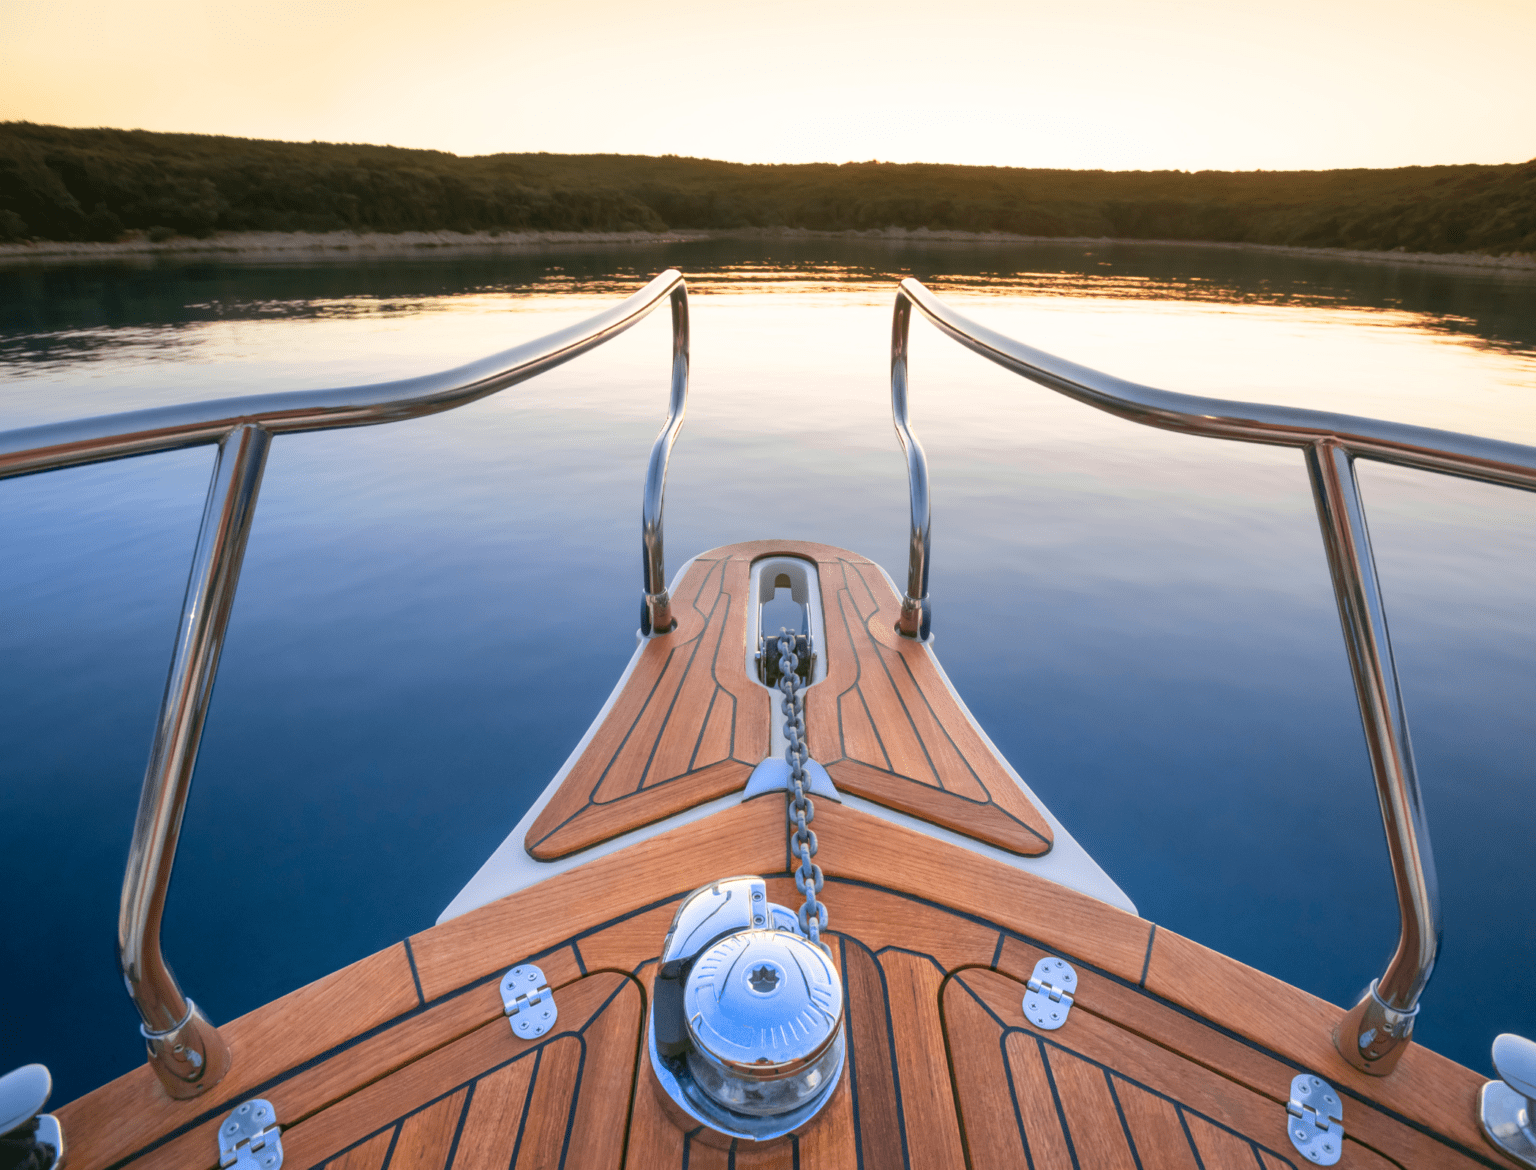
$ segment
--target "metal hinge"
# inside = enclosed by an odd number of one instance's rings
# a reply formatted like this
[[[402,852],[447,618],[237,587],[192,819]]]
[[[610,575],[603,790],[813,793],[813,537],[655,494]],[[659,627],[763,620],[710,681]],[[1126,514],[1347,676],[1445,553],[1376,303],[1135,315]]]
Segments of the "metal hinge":
[[[1332,1165],[1338,1162],[1342,1154],[1344,1135],[1340,1098],[1330,1084],[1311,1074],[1300,1074],[1293,1078],[1287,1110],[1287,1129],[1293,1146],[1316,1165]]]
[[[265,1099],[251,1099],[236,1107],[220,1126],[218,1133],[219,1163],[221,1167],[236,1167],[240,1170],[280,1170],[284,1158],[274,1108]]]
[[[504,1010],[514,1034],[523,1039],[534,1039],[546,1034],[555,1024],[558,1013],[545,977],[540,968],[530,963],[513,967],[503,978],[500,987]]]
[[[1044,1030],[1055,1030],[1063,1026],[1073,1004],[1073,994],[1077,988],[1077,974],[1068,963],[1058,958],[1046,957],[1038,961],[1027,984],[1028,989],[1023,997],[1023,1010],[1026,1017],[1035,1026]]]

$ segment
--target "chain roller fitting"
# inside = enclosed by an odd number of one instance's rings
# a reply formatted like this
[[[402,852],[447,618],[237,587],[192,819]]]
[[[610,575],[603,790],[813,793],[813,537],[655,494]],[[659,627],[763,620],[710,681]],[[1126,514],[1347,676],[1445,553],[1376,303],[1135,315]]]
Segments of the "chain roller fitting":
[[[814,819],[814,805],[808,795],[809,779],[804,768],[809,754],[805,743],[804,698],[797,669],[799,658],[794,649],[794,636],[783,629],[778,638],[780,677],[776,685],[782,693],[781,709],[785,717],[786,759],[794,792],[788,804],[788,819],[793,828],[791,840],[792,851],[799,861],[794,883],[805,901],[798,913],[800,927],[814,944],[821,945],[820,934],[828,926],[827,908],[816,896],[824,887],[824,873],[811,859],[819,852],[816,834],[808,826]]]

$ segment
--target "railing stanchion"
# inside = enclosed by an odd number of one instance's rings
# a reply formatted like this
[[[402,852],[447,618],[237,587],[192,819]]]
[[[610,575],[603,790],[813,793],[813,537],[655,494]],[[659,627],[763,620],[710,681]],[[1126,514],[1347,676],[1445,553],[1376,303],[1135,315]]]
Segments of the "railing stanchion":
[[[1389,1074],[1410,1044],[1419,998],[1432,973],[1442,937],[1436,871],[1387,624],[1352,457],[1338,442],[1321,441],[1308,446],[1305,452],[1385,830],[1401,918],[1400,941],[1383,974],[1341,1021],[1334,1040],[1341,1055],[1354,1067],[1378,1077]]]
[[[903,637],[926,640],[931,630],[931,609],[928,597],[931,511],[926,457],[923,448],[910,428],[908,413],[908,349],[912,303],[903,290],[898,290],[893,317],[891,349],[891,392],[893,424],[906,457],[909,482],[910,525],[907,585],[896,628]]]
[[[118,959],[129,993],[141,1015],[150,1063],[171,1098],[195,1097],[218,1083],[230,1066],[230,1051],[216,1029],[182,992],[160,952],[160,928],[185,806],[269,448],[270,433],[248,423],[234,429],[219,446],[190,573],[173,656],[143,786],[123,887],[118,932]]]
[[[665,484],[670,452],[683,423],[688,394],[690,329],[686,285],[680,278],[670,293],[673,351],[670,397],[666,420],[652,448],[644,490],[642,511],[643,595],[641,614],[641,634],[646,636],[666,634],[675,628],[664,563],[663,518]]]

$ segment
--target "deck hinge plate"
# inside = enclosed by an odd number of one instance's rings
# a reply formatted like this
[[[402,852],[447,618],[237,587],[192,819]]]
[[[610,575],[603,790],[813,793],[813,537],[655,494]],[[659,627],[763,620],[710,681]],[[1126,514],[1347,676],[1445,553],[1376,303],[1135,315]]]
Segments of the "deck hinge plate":
[[[221,1124],[218,1133],[219,1163],[222,1168],[235,1167],[239,1170],[280,1170],[283,1160],[280,1131],[272,1105],[266,1099],[250,1099],[236,1107]]]
[[[1074,968],[1064,960],[1047,955],[1036,963],[1023,998],[1023,1013],[1030,1023],[1043,1030],[1056,1030],[1064,1025],[1073,1004],[1078,981]]]
[[[1292,1079],[1287,1110],[1287,1131],[1294,1148],[1314,1164],[1324,1166],[1336,1164],[1341,1158],[1345,1134],[1342,1122],[1342,1108],[1339,1094],[1330,1084],[1311,1074],[1300,1074]]]
[[[535,1039],[547,1033],[555,1024],[558,1014],[552,993],[540,968],[532,964],[523,964],[514,967],[505,975],[500,985],[503,1007],[515,1035],[526,1040]]]

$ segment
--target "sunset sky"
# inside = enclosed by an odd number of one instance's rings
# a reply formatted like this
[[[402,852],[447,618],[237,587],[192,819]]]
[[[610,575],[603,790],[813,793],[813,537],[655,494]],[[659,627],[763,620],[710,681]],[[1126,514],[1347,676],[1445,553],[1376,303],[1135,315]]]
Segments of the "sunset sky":
[[[474,0],[226,3],[204,0],[0,0],[0,120],[434,147],[465,155],[509,151],[672,153],[753,162],[885,160],[1108,169],[1279,169],[1523,161],[1536,156],[1536,0],[1294,0],[1261,4],[1232,0],[1051,0],[955,0],[945,3],[778,0],[774,3]]]

